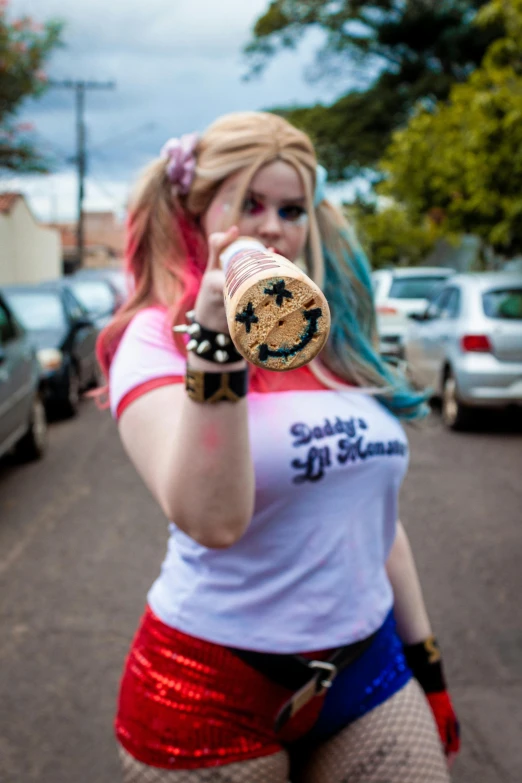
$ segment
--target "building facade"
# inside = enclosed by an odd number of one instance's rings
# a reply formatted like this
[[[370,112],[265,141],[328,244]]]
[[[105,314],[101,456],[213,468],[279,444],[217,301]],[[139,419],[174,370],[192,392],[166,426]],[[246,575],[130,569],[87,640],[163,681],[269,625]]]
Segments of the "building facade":
[[[62,274],[62,255],[60,235],[57,230],[42,226],[34,217],[23,195],[19,193],[2,193],[0,197],[0,285],[34,283],[58,277]]]

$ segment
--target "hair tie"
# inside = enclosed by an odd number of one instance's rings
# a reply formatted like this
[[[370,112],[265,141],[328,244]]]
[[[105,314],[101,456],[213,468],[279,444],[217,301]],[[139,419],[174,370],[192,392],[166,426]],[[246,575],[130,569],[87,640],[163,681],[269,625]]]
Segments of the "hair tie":
[[[326,184],[328,175],[326,168],[319,164],[316,167],[316,182],[314,196],[314,206],[318,206],[322,201],[326,199]]]
[[[167,176],[172,185],[176,187],[178,193],[185,194],[189,192],[195,174],[196,164],[195,150],[199,140],[199,135],[196,133],[182,135],[180,138],[172,138],[167,141],[162,148],[161,153],[161,157],[167,160],[166,170]]]

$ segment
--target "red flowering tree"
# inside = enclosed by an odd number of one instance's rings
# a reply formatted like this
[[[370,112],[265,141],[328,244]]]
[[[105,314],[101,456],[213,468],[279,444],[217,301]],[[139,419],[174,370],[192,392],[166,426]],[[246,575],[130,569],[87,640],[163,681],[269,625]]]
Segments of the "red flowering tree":
[[[44,67],[52,51],[61,44],[62,22],[53,19],[40,25],[27,16],[19,18],[11,18],[8,7],[8,0],[0,0],[0,169],[7,169],[15,171],[47,171],[46,160],[39,153],[32,138],[32,128],[30,124],[17,122],[16,118],[24,99],[41,95],[48,86]]]

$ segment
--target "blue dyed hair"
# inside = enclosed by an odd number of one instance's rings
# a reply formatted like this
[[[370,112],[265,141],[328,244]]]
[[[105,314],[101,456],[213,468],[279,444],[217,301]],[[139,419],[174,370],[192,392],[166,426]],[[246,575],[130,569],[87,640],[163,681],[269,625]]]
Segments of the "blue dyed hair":
[[[398,417],[410,420],[420,418],[427,413],[426,394],[414,390],[398,367],[382,357],[379,353],[370,265],[351,228],[336,208],[324,199],[315,209],[321,239],[324,265],[324,276],[323,289],[330,307],[332,319],[330,337],[321,355],[322,362],[336,375],[358,386],[375,386],[377,399]]]

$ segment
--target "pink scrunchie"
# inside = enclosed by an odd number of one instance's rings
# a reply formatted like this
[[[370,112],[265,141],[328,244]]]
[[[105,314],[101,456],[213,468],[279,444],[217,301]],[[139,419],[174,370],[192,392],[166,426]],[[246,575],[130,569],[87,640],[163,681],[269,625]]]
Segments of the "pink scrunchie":
[[[179,138],[171,138],[164,145],[161,151],[161,156],[167,159],[166,171],[170,182],[177,187],[179,193],[184,194],[188,193],[194,177],[196,165],[195,151],[199,138],[197,133],[193,133],[183,135]]]

